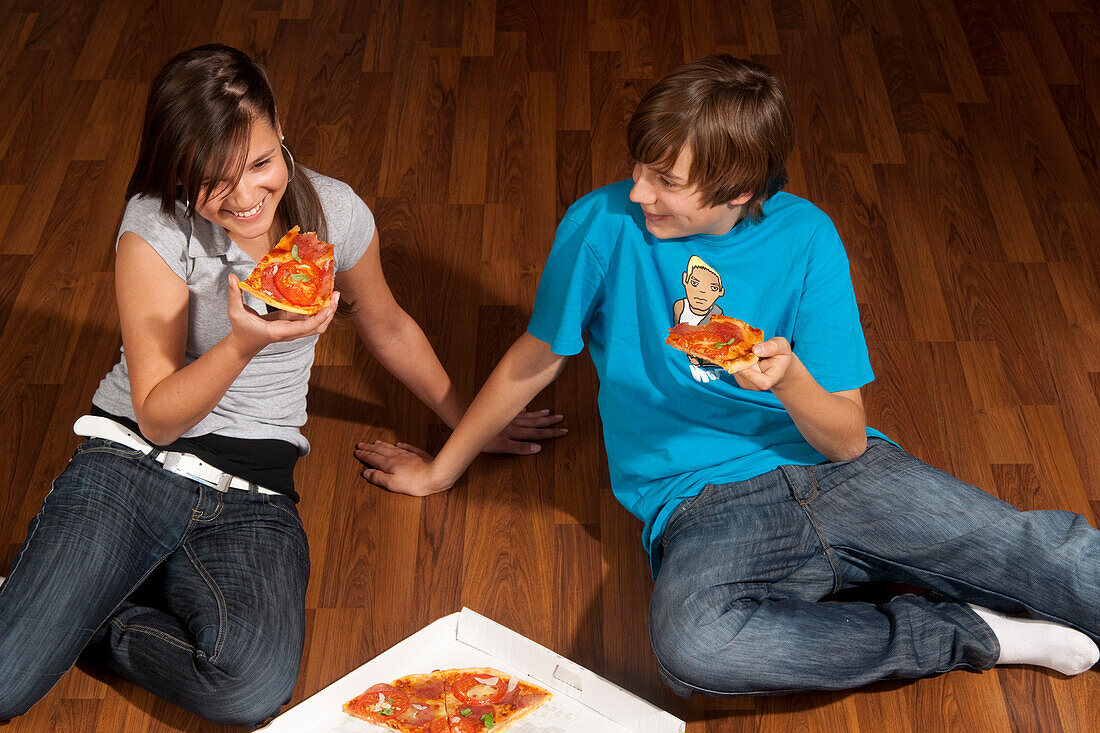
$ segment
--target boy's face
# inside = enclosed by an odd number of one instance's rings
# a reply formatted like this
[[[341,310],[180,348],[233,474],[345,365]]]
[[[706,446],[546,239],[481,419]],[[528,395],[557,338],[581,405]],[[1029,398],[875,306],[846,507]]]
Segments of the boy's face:
[[[693,155],[689,147],[685,147],[670,170],[665,171],[650,165],[636,162],[632,174],[634,185],[630,193],[630,200],[640,205],[645,216],[647,230],[656,237],[662,239],[686,237],[699,234],[720,235],[728,233],[741,218],[744,206],[752,196],[751,191],[732,201],[713,206],[706,202],[697,188],[687,184]]]

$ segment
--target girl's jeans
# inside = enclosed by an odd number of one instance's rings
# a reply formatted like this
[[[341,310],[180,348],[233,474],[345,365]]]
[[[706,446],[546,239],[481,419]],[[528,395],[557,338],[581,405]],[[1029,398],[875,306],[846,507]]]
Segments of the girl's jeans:
[[[67,468],[55,481],[0,592],[0,721],[21,714],[48,692],[81,655],[168,700],[216,722],[254,726],[274,714],[289,698],[297,676],[304,638],[304,597],[309,570],[306,537],[292,499],[239,490],[222,492],[168,472],[143,454],[98,438],[81,444]]]
[[[784,467],[746,481],[711,486],[676,509],[663,535],[663,559],[651,603],[651,638],[663,678],[680,695],[768,693],[850,688],[888,678],[915,678],[958,668],[987,669],[999,659],[999,645],[988,626],[961,601],[1049,620],[1078,629],[1100,642],[1100,534],[1082,516],[1062,511],[1020,511],[985,492],[925,464],[886,441],[873,439],[864,455],[850,462]],[[905,594],[881,604],[819,601],[837,590],[879,580],[901,582],[936,591],[928,596]]]

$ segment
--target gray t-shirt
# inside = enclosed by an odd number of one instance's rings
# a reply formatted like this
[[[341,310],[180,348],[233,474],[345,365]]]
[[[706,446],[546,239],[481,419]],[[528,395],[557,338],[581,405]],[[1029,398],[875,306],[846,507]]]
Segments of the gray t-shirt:
[[[148,242],[189,288],[189,325],[186,350],[187,363],[193,362],[232,330],[227,313],[228,274],[233,273],[243,281],[257,263],[229,238],[225,230],[196,215],[191,222],[183,217],[184,205],[177,204],[178,219],[162,215],[158,198],[134,197],[127,204],[118,235],[130,230]],[[247,365],[212,411],[182,436],[193,437],[212,433],[237,438],[285,440],[297,446],[301,456],[309,452],[309,444],[298,428],[306,422],[306,395],[318,335],[266,346]],[[298,166],[299,175],[308,174],[319,195],[327,221],[329,242],[333,243],[337,272],[355,266],[374,236],[375,224],[371,211],[349,185]],[[124,349],[121,358],[101,382],[91,401],[108,413],[135,420]],[[260,313],[268,312],[265,303],[244,292],[245,304]]]

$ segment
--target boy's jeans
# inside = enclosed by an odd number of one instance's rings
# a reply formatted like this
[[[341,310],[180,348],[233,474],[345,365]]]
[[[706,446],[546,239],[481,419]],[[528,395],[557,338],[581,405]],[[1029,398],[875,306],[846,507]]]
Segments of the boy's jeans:
[[[887,678],[914,678],[960,668],[988,669],[997,661],[1000,647],[988,626],[957,600],[1050,620],[1078,629],[1100,642],[1100,533],[1081,516],[1061,511],[1020,511],[984,492],[925,464],[884,440],[873,439],[864,455],[850,462],[784,467],[743,482],[711,486],[676,509],[663,535],[664,556],[651,603],[651,638],[663,677],[677,693],[737,694],[850,688]],[[882,604],[818,601],[838,589],[873,581],[897,581],[937,591],[930,596],[902,595]]]
[[[23,713],[58,681],[83,651],[89,659],[168,700],[216,722],[253,725],[274,714],[289,698],[297,676],[304,638],[303,607],[309,569],[306,537],[291,499],[234,489],[223,493],[168,472],[138,452],[99,438],[82,443],[65,471],[57,478],[38,515],[30,522],[27,540],[0,592],[0,721]]]

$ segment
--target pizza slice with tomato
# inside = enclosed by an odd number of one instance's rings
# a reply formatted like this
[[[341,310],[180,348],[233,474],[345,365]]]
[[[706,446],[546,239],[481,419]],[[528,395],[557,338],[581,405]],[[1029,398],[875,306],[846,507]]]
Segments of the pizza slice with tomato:
[[[552,697],[550,691],[490,668],[468,668],[444,671],[442,675],[446,682],[445,696],[448,719],[452,733],[481,733],[485,731],[500,733],[509,729]]]
[[[318,239],[314,232],[301,233],[296,225],[259,261],[246,280],[239,282],[239,287],[274,307],[293,312],[313,315],[330,303],[333,291],[335,267],[333,246]]]
[[[416,674],[403,677],[390,683],[380,683],[372,686],[363,693],[345,704],[344,709],[348,714],[379,726],[403,733],[451,733],[444,700],[444,681],[435,675]]]
[[[705,362],[716,365],[733,374],[756,364],[760,360],[752,350],[753,346],[765,340],[763,331],[741,320],[722,315],[712,315],[707,323],[699,325],[679,324],[671,328],[666,339],[667,344]]]

